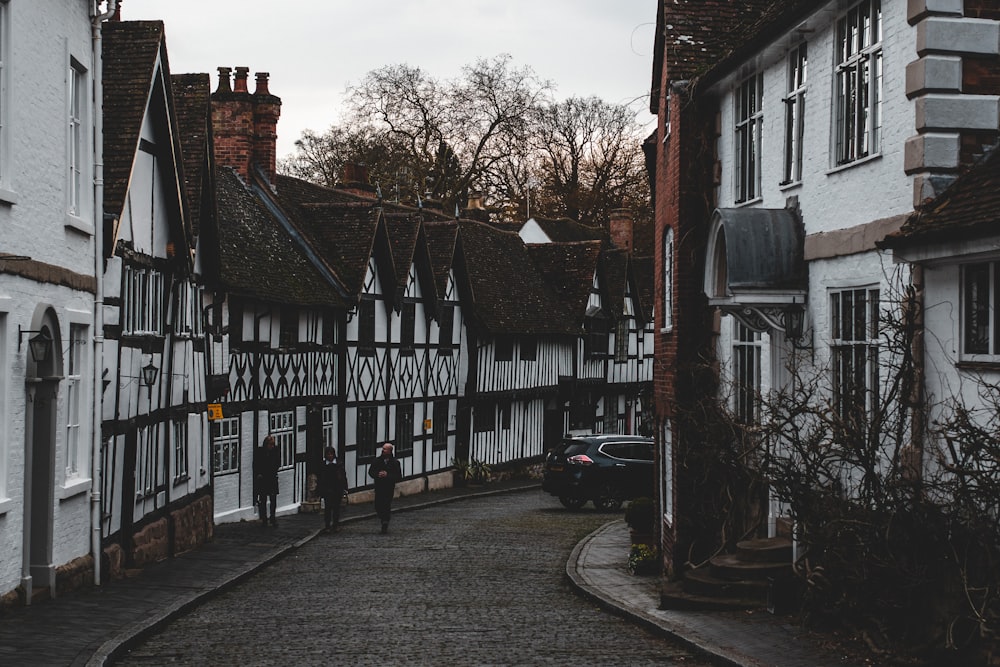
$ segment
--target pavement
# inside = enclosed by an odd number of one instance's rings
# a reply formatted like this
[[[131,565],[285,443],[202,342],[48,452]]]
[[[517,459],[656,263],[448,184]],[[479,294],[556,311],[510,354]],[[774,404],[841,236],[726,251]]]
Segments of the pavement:
[[[43,665],[100,666],[113,663],[115,658],[172,619],[290,553],[321,533],[321,514],[279,515],[277,528],[264,528],[252,521],[217,525],[212,541],[188,553],[144,568],[133,576],[26,607],[10,609],[0,614],[0,665]],[[791,667],[810,667],[862,665],[804,630],[789,619],[760,610],[731,612],[704,612],[659,610],[660,576],[631,576],[625,568],[629,544],[628,528],[620,518],[600,527],[577,544],[566,563],[566,574],[579,593],[653,632],[667,635],[723,665]],[[487,485],[446,489],[394,499],[393,512],[407,512],[476,495],[540,491],[538,481],[517,479],[493,482]],[[375,519],[371,503],[344,506],[341,517],[342,524]]]

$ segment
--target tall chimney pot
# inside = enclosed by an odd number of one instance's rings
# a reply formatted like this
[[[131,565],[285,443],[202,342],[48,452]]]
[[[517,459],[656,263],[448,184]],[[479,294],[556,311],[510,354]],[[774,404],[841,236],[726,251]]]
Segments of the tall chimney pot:
[[[232,71],[230,67],[218,67],[219,79],[218,87],[215,93],[232,93],[231,84],[231,73]]]
[[[235,69],[235,79],[233,92],[238,93],[248,93],[248,80],[249,68],[244,66],[237,66]]]
[[[269,72],[258,72],[256,75],[256,88],[254,94],[257,95],[270,95],[268,87]]]

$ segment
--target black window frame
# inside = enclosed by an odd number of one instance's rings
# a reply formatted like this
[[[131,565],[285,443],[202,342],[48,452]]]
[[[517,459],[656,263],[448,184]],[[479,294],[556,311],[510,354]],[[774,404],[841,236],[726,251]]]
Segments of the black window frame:
[[[373,356],[375,347],[375,332],[376,328],[375,323],[376,318],[375,309],[375,300],[362,297],[358,305],[358,345],[359,353],[364,356]]]
[[[378,406],[358,406],[357,411],[357,417],[356,444],[359,458],[372,458],[376,456],[378,440]]]

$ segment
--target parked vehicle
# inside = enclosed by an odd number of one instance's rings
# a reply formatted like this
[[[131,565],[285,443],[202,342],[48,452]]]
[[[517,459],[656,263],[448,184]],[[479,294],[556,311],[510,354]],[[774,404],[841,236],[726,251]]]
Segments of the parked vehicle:
[[[623,435],[590,435],[566,438],[550,451],[546,457],[543,481],[543,490],[558,497],[561,503],[569,509],[578,509],[590,500],[599,510],[612,511],[619,509],[625,499],[654,495],[654,443],[651,438]]]

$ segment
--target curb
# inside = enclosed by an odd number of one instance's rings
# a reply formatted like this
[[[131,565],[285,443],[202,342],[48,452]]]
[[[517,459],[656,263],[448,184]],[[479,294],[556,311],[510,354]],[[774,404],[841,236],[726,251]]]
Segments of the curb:
[[[87,667],[102,667],[111,664],[139,642],[160,629],[176,617],[196,607],[216,595],[226,591],[281,558],[316,538],[323,530],[315,529],[299,540],[280,546],[265,554],[260,561],[253,563],[217,584],[208,586],[193,593],[185,599],[178,600],[158,613],[129,625],[101,644],[97,651],[83,664]],[[517,487],[474,492],[393,508],[393,514],[455,502],[467,498],[506,494],[541,488],[539,482]],[[375,518],[375,512],[369,512],[342,518],[340,524],[354,523]]]
[[[575,546],[566,563],[565,572],[566,576],[578,594],[595,602],[602,608],[657,634],[664,636],[705,657],[717,664],[738,667],[753,667],[753,663],[748,663],[731,654],[723,648],[691,639],[670,626],[667,622],[643,610],[622,603],[607,594],[599,588],[588,583],[580,568],[593,541],[601,534],[623,520],[617,519],[604,524],[588,535]]]

